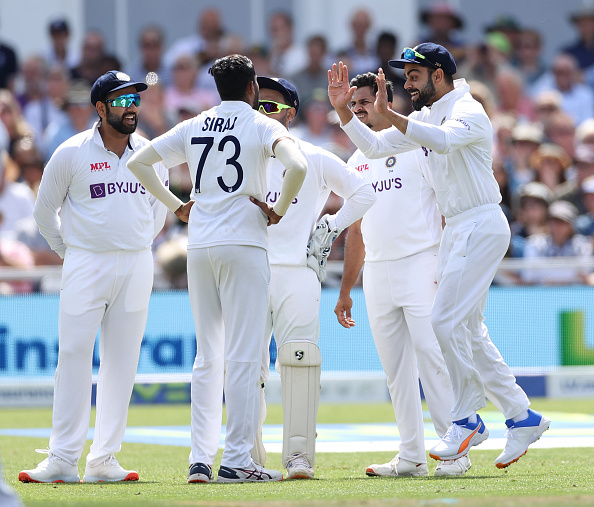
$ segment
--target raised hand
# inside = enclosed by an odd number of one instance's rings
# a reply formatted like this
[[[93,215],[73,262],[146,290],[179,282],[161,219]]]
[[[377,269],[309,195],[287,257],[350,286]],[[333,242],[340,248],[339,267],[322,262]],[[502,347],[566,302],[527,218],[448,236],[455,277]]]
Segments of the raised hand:
[[[386,78],[382,68],[379,68],[377,77],[376,82],[378,87],[378,91],[376,95],[376,99],[374,105],[374,109],[380,114],[385,114],[388,110],[388,99],[386,82]]]
[[[347,110],[356,87],[350,87],[349,84],[348,67],[341,62],[337,64],[333,64],[331,70],[328,70],[328,94],[331,105],[337,110],[346,108]]]

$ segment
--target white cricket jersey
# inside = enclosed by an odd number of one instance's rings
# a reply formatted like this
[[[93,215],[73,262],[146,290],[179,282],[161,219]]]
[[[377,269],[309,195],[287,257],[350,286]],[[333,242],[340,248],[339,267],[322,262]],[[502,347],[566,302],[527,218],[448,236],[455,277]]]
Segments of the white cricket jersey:
[[[410,115],[406,136],[394,127],[375,133],[355,118],[342,127],[351,139],[366,156],[374,158],[392,155],[421,147],[428,161],[441,214],[448,218],[482,205],[499,203],[501,199],[499,188],[492,171],[492,125],[481,104],[473,98],[464,79],[454,80],[455,88],[432,105]]]
[[[365,262],[397,260],[420,252],[438,246],[441,238],[441,216],[438,211],[434,192],[424,175],[427,171],[425,158],[421,149],[377,159],[368,159],[358,149],[349,160],[348,164],[357,169],[371,184],[376,194],[376,202],[364,215],[361,225],[361,230],[365,247]]]
[[[307,266],[306,251],[308,241],[331,191],[346,200],[367,183],[365,179],[335,155],[319,147],[304,141],[295,139],[296,143],[306,159],[308,168],[302,187],[283,218],[278,224],[269,227],[269,259],[271,265]],[[271,159],[268,164],[267,176],[268,186],[266,201],[273,206],[277,200],[282,186],[282,174],[284,167],[277,159]]]
[[[190,212],[188,249],[230,244],[249,245],[267,249],[267,218],[260,208],[249,200],[250,195],[263,202],[266,195],[266,165],[273,153],[273,145],[279,138],[291,136],[282,124],[263,115],[243,101],[224,101],[220,104],[180,124],[152,141],[152,145],[168,167],[187,162],[194,187],[190,197],[196,201]]]
[[[164,224],[167,209],[142,186],[126,165],[132,154],[150,141],[134,133],[130,135],[129,142],[121,158],[105,148],[96,122],[92,128],[74,136],[58,147],[45,167],[35,206],[34,215],[40,230],[52,249],[62,256],[68,246],[98,253],[121,250],[142,250],[150,247],[154,238]],[[168,187],[168,170],[161,164],[155,164],[155,170]]]

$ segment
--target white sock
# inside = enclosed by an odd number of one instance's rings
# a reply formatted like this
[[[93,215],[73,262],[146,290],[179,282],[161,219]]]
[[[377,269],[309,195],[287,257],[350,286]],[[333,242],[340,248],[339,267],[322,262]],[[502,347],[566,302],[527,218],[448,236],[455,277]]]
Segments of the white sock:
[[[477,423],[477,415],[478,414],[474,413],[468,417],[468,421],[473,424]]]
[[[517,416],[512,418],[513,421],[517,423],[526,419],[529,417],[528,411],[526,410],[525,410]]]

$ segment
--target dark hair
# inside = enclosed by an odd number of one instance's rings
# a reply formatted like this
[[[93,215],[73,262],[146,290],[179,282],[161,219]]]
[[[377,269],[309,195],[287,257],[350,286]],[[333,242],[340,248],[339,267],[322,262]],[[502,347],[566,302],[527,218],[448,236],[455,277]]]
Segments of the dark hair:
[[[397,38],[393,33],[384,31],[378,36],[377,43],[378,45],[384,43],[388,43],[394,46],[395,48],[397,45]]]
[[[366,72],[368,73],[360,74],[351,79],[350,86],[355,86],[359,88],[369,86],[373,91],[374,95],[376,95],[378,91],[377,80],[377,74],[370,72]],[[393,86],[392,81],[386,80],[387,94],[388,98],[388,102],[393,102]]]
[[[454,79],[452,75],[445,72],[443,72],[444,78],[445,83],[449,85],[453,85]],[[430,80],[432,76],[435,71],[438,70],[430,67],[426,66],[429,72],[429,78]]]
[[[243,99],[246,93],[249,82],[255,82],[255,71],[252,61],[247,57],[242,55],[234,54],[217,59],[208,71],[214,78],[217,90],[222,100],[239,100]]]

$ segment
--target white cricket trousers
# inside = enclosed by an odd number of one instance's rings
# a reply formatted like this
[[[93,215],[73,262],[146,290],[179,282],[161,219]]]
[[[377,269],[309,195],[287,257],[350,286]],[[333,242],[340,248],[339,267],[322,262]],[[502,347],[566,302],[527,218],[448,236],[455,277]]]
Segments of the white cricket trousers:
[[[270,371],[269,366],[270,362],[269,345],[273,331],[277,350],[285,343],[293,341],[307,341],[317,345],[319,338],[319,317],[321,293],[321,285],[314,270],[306,266],[271,265],[270,300],[267,313],[266,332],[267,346],[263,348],[261,379],[264,383],[268,380]]]
[[[464,419],[486,405],[485,394],[509,420],[528,409],[530,403],[524,391],[517,385],[515,377],[490,339],[483,315],[489,289],[499,264],[509,246],[510,232],[507,221],[498,204],[490,204],[471,209],[446,220],[438,260],[438,287],[432,313],[432,323],[446,362],[454,390],[454,402],[451,416],[453,420]]]
[[[96,465],[120,450],[125,431],[128,409],[138,364],[141,344],[146,324],[153,279],[153,263],[151,250],[99,253],[69,248],[64,259],[60,297],[59,324],[59,351],[54,390],[53,427],[49,444],[50,451],[71,464],[76,464],[81,456],[87,435],[91,406],[93,348],[97,333],[100,329],[99,351],[100,363],[97,382],[96,415],[94,438],[87,459],[88,464]]]
[[[260,399],[259,379],[265,336],[266,311],[268,306],[270,271],[266,250],[254,246],[226,245],[188,250],[188,290],[196,330],[197,352],[193,369],[191,391],[191,442],[190,463],[200,462],[212,465],[218,450],[222,419],[223,387],[227,412],[226,435],[221,465],[236,468],[247,467],[251,462],[250,452],[253,447],[258,426]]]
[[[380,360],[387,377],[387,382],[401,441],[398,454],[401,458],[418,463],[426,463],[423,416],[419,386],[419,376],[436,432],[442,438],[451,424],[450,412],[453,401],[452,387],[445,362],[431,324],[431,310],[436,290],[437,249],[433,248],[398,260],[371,262],[366,262],[364,266],[363,285],[370,327]]]

